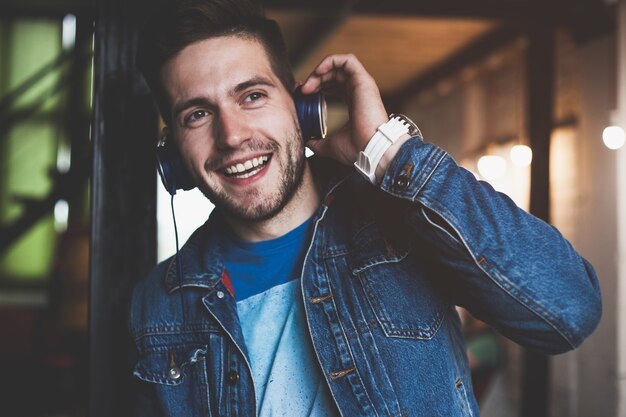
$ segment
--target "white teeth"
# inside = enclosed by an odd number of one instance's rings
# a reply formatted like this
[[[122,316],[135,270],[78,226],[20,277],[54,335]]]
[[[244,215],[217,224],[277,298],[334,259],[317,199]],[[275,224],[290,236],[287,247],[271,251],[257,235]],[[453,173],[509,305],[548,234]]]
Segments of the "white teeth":
[[[245,173],[240,176],[237,177],[239,178],[247,178],[252,176],[259,172],[263,168],[259,168],[252,171],[248,172]]]
[[[257,158],[253,158],[242,163],[239,163],[226,168],[225,171],[227,174],[232,175],[245,173],[241,175],[237,175],[237,177],[242,178],[247,178],[259,172],[264,164],[269,160],[269,156],[265,155]],[[254,168],[258,167],[261,166],[260,168],[249,172],[244,172]]]

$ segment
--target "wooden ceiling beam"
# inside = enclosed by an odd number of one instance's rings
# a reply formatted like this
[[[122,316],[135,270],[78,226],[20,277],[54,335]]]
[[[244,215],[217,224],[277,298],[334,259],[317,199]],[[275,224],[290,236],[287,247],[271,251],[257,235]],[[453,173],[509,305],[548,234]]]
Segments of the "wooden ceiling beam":
[[[510,20],[519,22],[536,20],[537,16],[559,20],[564,19],[587,12],[608,8],[602,0],[440,0],[436,1],[428,0],[415,0],[411,1],[401,0],[359,0],[354,8],[354,12],[363,14],[392,15],[408,17],[431,17],[491,19]],[[272,9],[286,11],[293,10],[316,13],[334,13],[337,9],[337,2],[333,0],[302,0],[295,2],[291,0],[261,0],[265,6]]]
[[[436,85],[439,82],[448,77],[453,75],[467,66],[475,62],[486,58],[491,54],[522,36],[523,32],[521,28],[514,26],[503,26],[489,32],[463,48],[440,63],[435,65],[430,69],[405,85],[393,93],[384,97],[384,101],[395,108],[401,108],[408,99],[415,96],[421,92]]]
[[[433,17],[462,18],[496,19],[521,23],[535,21],[538,16],[542,16],[542,20],[559,21],[566,21],[583,13],[594,12],[606,8],[605,2],[598,0],[448,0],[431,1],[427,0],[420,0],[407,2],[400,0],[387,0],[383,2],[375,0],[361,0],[354,12],[365,13],[373,13],[381,15],[395,15]]]
[[[359,0],[352,9],[355,14],[374,14],[382,16],[392,16],[434,18],[496,19],[506,24],[528,25],[537,20],[538,16],[551,24],[564,26],[571,30],[577,40],[583,41],[599,34],[607,32],[613,28],[612,8],[601,0],[437,0],[415,0],[411,1],[401,0]],[[302,0],[295,2],[291,0],[262,0],[266,7],[277,10],[306,12],[333,15],[337,12],[337,2],[332,0]]]

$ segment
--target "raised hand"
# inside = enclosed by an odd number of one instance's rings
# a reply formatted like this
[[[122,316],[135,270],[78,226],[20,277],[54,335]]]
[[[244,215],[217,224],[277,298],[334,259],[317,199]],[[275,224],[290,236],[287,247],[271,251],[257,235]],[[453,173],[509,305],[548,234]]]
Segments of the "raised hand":
[[[302,86],[302,94],[309,94],[322,90],[342,96],[348,105],[349,120],[342,128],[329,134],[325,139],[308,141],[307,146],[314,152],[322,156],[330,157],[346,165],[352,165],[357,159],[358,153],[364,149],[379,125],[387,121],[388,115],[384,107],[376,82],[354,55],[350,54],[338,54],[326,57],[311,73]]]

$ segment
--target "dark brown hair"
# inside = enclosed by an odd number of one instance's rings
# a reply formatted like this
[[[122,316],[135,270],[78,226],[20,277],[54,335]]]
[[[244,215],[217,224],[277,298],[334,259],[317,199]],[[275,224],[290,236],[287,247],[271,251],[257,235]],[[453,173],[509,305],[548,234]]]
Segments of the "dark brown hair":
[[[215,37],[233,35],[253,38],[260,42],[264,47],[274,72],[288,91],[294,87],[294,80],[285,45],[279,26],[275,21],[265,18],[259,3],[249,0],[165,0],[162,5],[155,5],[155,11],[148,19],[140,36],[137,55],[137,65],[148,84],[159,107],[160,112],[166,123],[170,123],[170,108],[161,81],[161,69],[165,64],[183,49],[193,43]]]

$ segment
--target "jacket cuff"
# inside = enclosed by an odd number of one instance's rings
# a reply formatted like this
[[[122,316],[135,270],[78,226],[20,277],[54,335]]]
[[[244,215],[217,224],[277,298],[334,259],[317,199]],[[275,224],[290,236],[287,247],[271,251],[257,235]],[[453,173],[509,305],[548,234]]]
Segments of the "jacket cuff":
[[[424,143],[420,136],[414,136],[405,142],[398,151],[384,175],[380,185],[382,190],[394,196],[416,202],[417,196],[429,180],[434,172],[447,154],[447,153],[440,148],[430,143]]]

